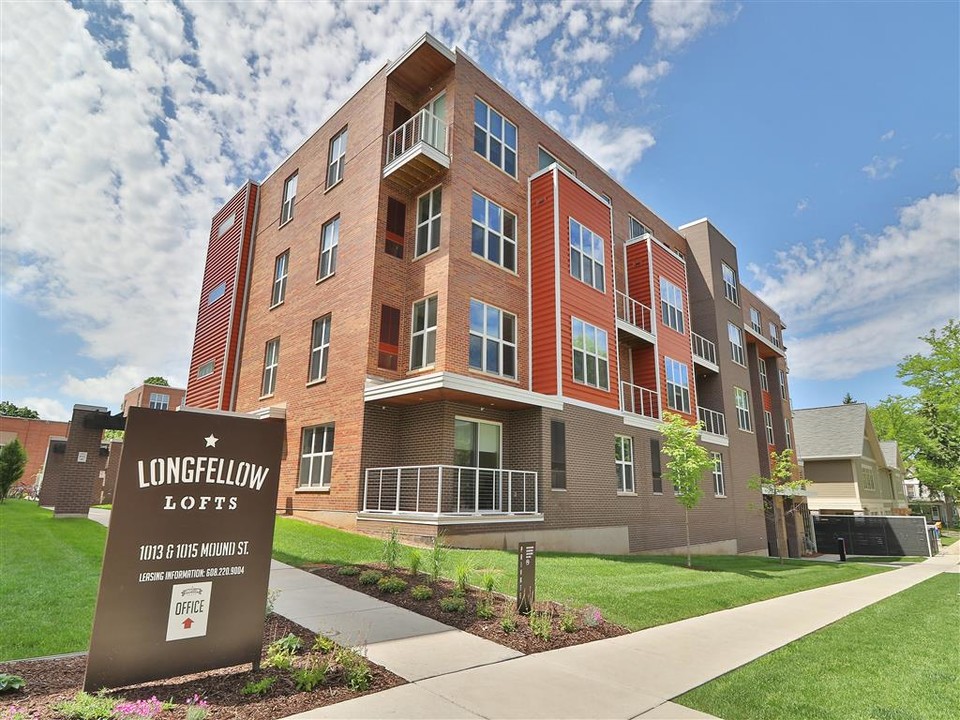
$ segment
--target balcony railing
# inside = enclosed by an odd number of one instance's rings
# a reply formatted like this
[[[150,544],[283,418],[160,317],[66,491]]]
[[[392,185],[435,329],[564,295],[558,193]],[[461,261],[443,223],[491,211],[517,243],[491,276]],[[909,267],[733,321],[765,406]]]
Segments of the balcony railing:
[[[365,470],[363,505],[363,512],[401,516],[405,515],[454,516],[494,516],[537,515],[539,511],[538,477],[537,472],[441,465],[373,468]]]
[[[419,144],[423,142],[439,151],[444,155],[448,155],[447,144],[447,126],[445,121],[424,108],[389,135],[387,140],[386,161],[387,166]]]
[[[617,318],[648,333],[652,333],[652,316],[651,309],[647,306],[622,292],[616,291],[616,304]]]
[[[717,358],[716,345],[711,341],[691,331],[693,352],[694,357],[700,359],[713,365],[717,365]]]
[[[698,414],[701,427],[705,432],[724,437],[727,436],[725,425],[725,417],[722,413],[703,407],[698,407]]]
[[[620,382],[621,394],[621,408],[623,412],[634,414],[653,419],[660,419],[659,397],[658,392],[626,382]]]

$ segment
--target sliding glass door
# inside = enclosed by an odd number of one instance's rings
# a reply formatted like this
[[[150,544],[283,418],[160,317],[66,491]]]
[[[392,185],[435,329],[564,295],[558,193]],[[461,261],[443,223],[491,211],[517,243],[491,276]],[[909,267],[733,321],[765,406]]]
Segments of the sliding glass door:
[[[500,477],[501,457],[501,424],[461,418],[455,418],[455,463],[462,468],[459,472],[458,512],[483,511],[499,511],[501,507]]]

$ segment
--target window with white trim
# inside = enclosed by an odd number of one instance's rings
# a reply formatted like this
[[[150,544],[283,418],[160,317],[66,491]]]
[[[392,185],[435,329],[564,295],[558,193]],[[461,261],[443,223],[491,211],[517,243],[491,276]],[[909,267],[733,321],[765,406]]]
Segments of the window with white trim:
[[[338,183],[343,179],[344,174],[345,158],[348,136],[348,129],[345,127],[342,131],[335,136],[330,142],[326,188],[329,188]]]
[[[289,249],[283,253],[277,256],[275,260],[275,271],[271,297],[271,307],[276,306],[284,302],[288,275],[289,253]]]
[[[218,231],[217,233],[218,239],[223,237],[234,225],[237,217],[237,212],[235,212],[223,220],[218,227]]]
[[[294,172],[284,183],[284,188],[280,222],[281,226],[293,218],[294,214],[294,209],[297,191],[298,172]]]
[[[440,238],[441,220],[442,186],[438,186],[418,198],[418,204],[416,235],[414,258],[419,257],[439,247]]]
[[[782,399],[787,399],[786,379],[786,375],[783,369],[778,369],[779,378],[780,394]]]
[[[169,394],[159,393],[150,393],[149,408],[160,410],[167,410],[169,406],[169,401],[170,397]]]
[[[750,307],[749,311],[750,317],[750,325],[753,330],[758,334],[762,334],[762,330],[761,317],[760,312],[756,308]]]
[[[769,326],[769,333],[771,341],[775,346],[780,347],[781,345],[780,334],[778,325],[770,321]]]
[[[308,382],[317,382],[325,379],[327,374],[331,324],[331,314],[313,320],[311,338],[312,336]]]
[[[664,324],[680,333],[684,332],[683,294],[680,288],[665,278],[660,276],[661,317]]]
[[[298,488],[326,489],[330,487],[334,446],[334,424],[303,428],[301,447],[300,470]]]
[[[605,292],[604,273],[604,242],[602,238],[585,227],[571,217],[570,222],[570,264],[571,274],[576,278],[602,292]]]
[[[667,399],[668,407],[676,411],[689,414],[691,409],[688,365],[668,357],[664,358],[666,377]]]
[[[490,373],[512,378],[516,378],[516,316],[500,309],[471,298],[470,306],[469,356],[468,361],[469,367]]]
[[[770,445],[774,445],[775,443],[772,412],[763,410],[767,444]]]
[[[511,176],[517,177],[517,127],[498,112],[479,99],[475,97],[474,138],[474,151]]]
[[[740,327],[732,323],[728,322],[728,336],[732,360],[736,363],[742,366],[746,366],[744,349],[743,344],[743,335]]]
[[[758,358],[759,383],[762,391],[765,391],[769,392],[769,387],[766,362],[764,358]]]
[[[538,148],[538,169],[541,170],[555,163],[574,176],[578,174],[569,166],[558,159],[540,145]]]
[[[787,449],[792,449],[792,438],[790,428],[790,423],[788,418],[784,418],[785,440],[785,445]]]
[[[608,368],[608,339],[607,332],[574,317],[572,323],[573,378],[578,382],[605,390],[609,389]]]
[[[280,338],[278,337],[267,342],[265,346],[264,363],[261,392],[261,396],[269,396],[274,394],[275,390],[279,357]]]
[[[645,234],[652,234],[648,228],[642,223],[631,215],[628,216],[629,234],[629,239],[632,239],[640,237]]]
[[[618,484],[617,490],[621,493],[635,493],[634,477],[633,446],[632,437],[627,436],[615,435],[615,461]]]
[[[864,489],[872,490],[876,490],[876,475],[875,470],[872,465],[862,464],[861,466]]]
[[[435,362],[437,322],[437,296],[433,296],[414,303],[413,307],[411,329],[411,355],[410,366],[412,370],[433,366]]]
[[[207,304],[210,305],[214,303],[226,294],[226,282],[222,282],[208,293]]]
[[[722,275],[724,290],[724,294],[727,299],[735,305],[739,306],[739,295],[737,278],[734,270],[725,263],[721,263]]]
[[[748,432],[752,432],[752,427],[750,413],[750,406],[749,394],[747,391],[735,386],[734,389],[736,411],[738,428]]]
[[[517,259],[516,236],[517,219],[515,215],[474,191],[472,199],[472,224],[471,247],[473,253],[505,268],[515,272]]]
[[[723,458],[721,453],[712,451],[713,467],[712,473],[714,485],[715,496],[720,497],[725,497],[725,482],[723,468]]]
[[[322,226],[320,253],[318,263],[318,282],[336,273],[339,237],[340,217],[337,216]]]
[[[197,378],[203,378],[213,374],[215,369],[215,362],[211,360],[199,366],[197,372]]]

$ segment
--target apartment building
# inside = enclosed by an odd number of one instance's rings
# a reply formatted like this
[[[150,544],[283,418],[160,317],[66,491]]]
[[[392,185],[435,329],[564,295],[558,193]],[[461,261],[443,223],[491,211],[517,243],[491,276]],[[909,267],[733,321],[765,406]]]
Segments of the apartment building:
[[[186,393],[186,389],[148,383],[144,383],[127,391],[124,396],[121,407],[121,411],[126,417],[130,407],[146,407],[161,410],[175,410],[182,405]]]
[[[213,218],[185,404],[287,419],[279,510],[343,527],[428,538],[441,530],[457,546],[506,547],[520,539],[537,539],[542,548],[605,552],[674,552],[684,545],[683,512],[665,481],[659,420],[667,410],[703,424],[702,441],[715,460],[703,500],[692,514],[691,538],[698,552],[765,553],[769,549],[761,496],[747,481],[768,467],[767,450],[789,444],[791,429],[781,319],[739,284],[735,248],[706,220],[674,230],[480,69],[471,59],[426,35],[373,78],[261,183],[247,183]],[[758,332],[748,321],[754,308],[764,324]],[[770,443],[764,413],[774,422]]]

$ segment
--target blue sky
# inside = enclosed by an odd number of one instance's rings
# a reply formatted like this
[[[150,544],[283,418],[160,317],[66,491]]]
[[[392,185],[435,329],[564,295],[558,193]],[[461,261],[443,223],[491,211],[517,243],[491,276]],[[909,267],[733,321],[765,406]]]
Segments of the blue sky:
[[[378,69],[426,31],[463,49],[675,227],[707,215],[737,245],[743,281],[778,309],[786,321],[794,407],[835,404],[848,392],[869,403],[901,389],[894,370],[898,358],[924,348],[916,338],[960,313],[959,5],[955,3],[694,3],[657,1],[640,3],[298,3],[2,4],[2,112],[0,396],[38,409],[45,418],[63,418],[76,401],[118,407],[124,391],[152,373],[185,383],[210,216],[245,178],[261,179]]]

